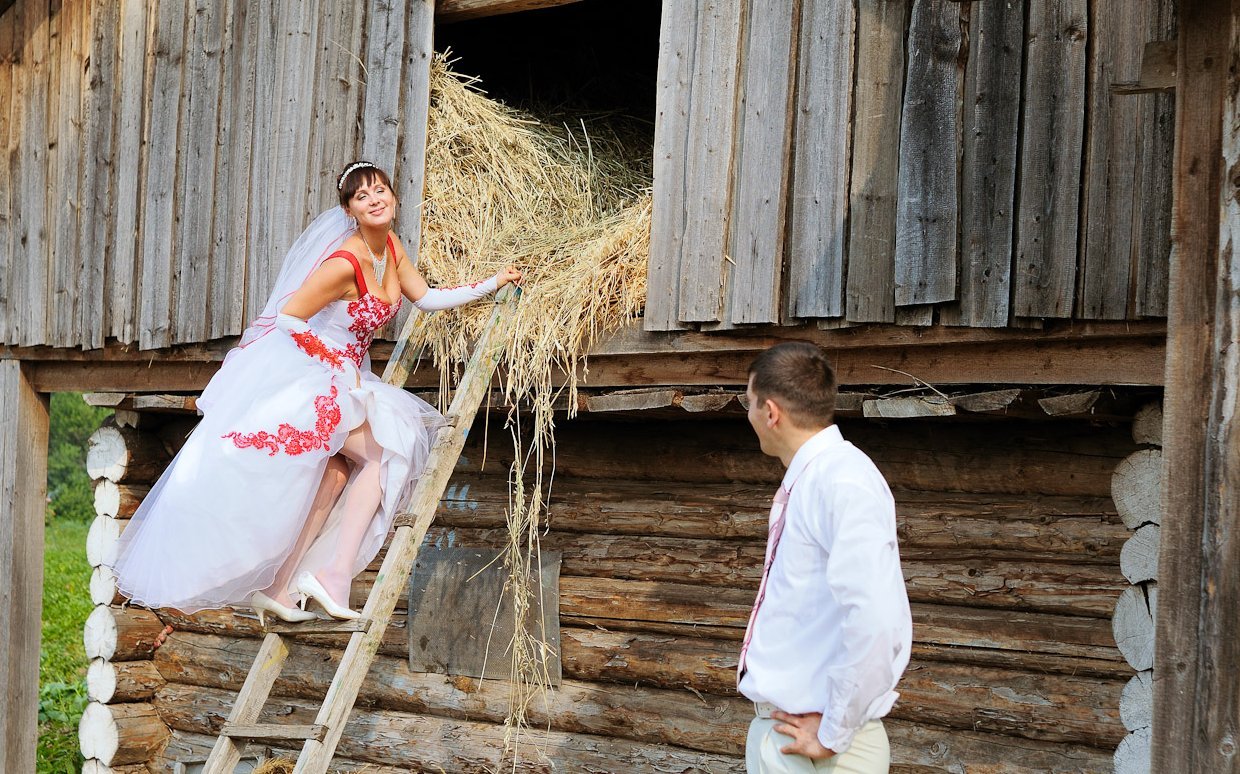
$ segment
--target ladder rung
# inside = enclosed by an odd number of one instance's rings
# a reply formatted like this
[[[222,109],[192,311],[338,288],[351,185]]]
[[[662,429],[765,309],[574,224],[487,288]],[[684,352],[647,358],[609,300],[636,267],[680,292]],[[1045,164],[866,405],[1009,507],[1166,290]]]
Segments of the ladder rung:
[[[345,633],[368,632],[371,624],[371,618],[360,618],[349,620],[321,619],[303,622],[287,622],[278,620],[267,625],[267,631],[289,636],[294,635],[308,635],[334,633]]]
[[[221,731],[221,736],[237,739],[258,740],[310,740],[321,741],[326,737],[327,727],[320,724],[290,725],[278,724],[243,724],[225,723]]]

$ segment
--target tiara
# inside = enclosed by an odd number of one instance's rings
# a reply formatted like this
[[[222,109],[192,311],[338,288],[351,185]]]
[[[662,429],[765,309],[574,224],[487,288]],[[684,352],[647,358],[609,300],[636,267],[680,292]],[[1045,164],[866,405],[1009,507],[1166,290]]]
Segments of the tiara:
[[[379,169],[376,165],[367,161],[360,161],[352,164],[340,175],[337,186],[338,190],[342,190],[346,178],[353,172],[359,169],[366,168],[372,168]]]

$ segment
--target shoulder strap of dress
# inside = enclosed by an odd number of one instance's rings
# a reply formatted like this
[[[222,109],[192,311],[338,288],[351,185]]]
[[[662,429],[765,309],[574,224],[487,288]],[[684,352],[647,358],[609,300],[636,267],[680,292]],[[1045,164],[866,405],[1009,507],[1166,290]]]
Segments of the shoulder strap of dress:
[[[400,259],[397,252],[392,234],[390,232],[387,236],[387,246],[393,257],[395,265],[399,265]]]
[[[364,295],[368,292],[364,277],[358,259],[351,252],[344,250],[340,250],[329,256],[329,258],[342,257],[348,260],[352,265],[354,269],[356,282],[358,286],[360,295]]]

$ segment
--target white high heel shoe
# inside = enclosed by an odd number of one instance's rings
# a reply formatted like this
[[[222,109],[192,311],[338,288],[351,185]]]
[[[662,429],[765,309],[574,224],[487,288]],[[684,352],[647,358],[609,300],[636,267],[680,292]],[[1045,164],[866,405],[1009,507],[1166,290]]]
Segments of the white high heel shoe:
[[[309,599],[315,599],[331,617],[342,620],[351,620],[361,618],[361,613],[340,605],[335,602],[315,576],[307,571],[298,575],[296,579],[296,589],[305,596],[301,602],[304,611]]]
[[[257,615],[261,625],[265,626],[264,613],[269,612],[285,622],[303,622],[317,618],[316,614],[306,611],[288,607],[278,602],[261,592],[254,592],[250,598],[250,605]]]

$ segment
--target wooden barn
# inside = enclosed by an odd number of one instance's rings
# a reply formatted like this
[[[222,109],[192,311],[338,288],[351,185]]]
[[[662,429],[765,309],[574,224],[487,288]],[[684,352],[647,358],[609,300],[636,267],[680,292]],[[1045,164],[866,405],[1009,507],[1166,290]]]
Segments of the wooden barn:
[[[497,100],[638,119],[651,149],[654,205],[645,318],[594,347],[574,419],[558,421],[555,479],[543,543],[556,594],[543,612],[555,631],[560,685],[528,714],[537,751],[522,754],[522,769],[603,772],[739,772],[751,705],[735,692],[736,657],[761,570],[768,498],[782,473],[757,447],[740,401],[753,355],[780,339],[811,339],[831,353],[841,384],[840,427],[876,461],[896,491],[902,556],[914,618],[914,656],[887,724],[896,772],[1240,772],[1236,749],[1240,514],[1235,507],[1240,267],[1231,240],[1240,230],[1240,2],[1223,0],[677,0],[381,0],[369,4],[228,0],[0,0],[0,276],[0,664],[0,771],[33,772],[48,392],[81,391],[117,414],[91,441],[98,515],[88,542],[95,610],[85,628],[91,701],[80,730],[88,772],[195,772],[210,751],[263,639],[249,610],[181,613],[124,606],[105,566],[128,519],[195,422],[194,399],[265,298],[284,251],[312,215],[333,203],[335,174],[358,156],[393,170],[402,201],[422,201],[431,53],[449,49]],[[507,683],[424,653],[432,636],[470,651],[471,621],[428,615],[401,602],[337,749],[333,771],[494,771],[504,757]],[[473,432],[422,549],[426,557],[502,546],[510,450]],[[311,725],[341,653],[341,634],[298,636],[261,720]],[[248,748],[242,764],[298,748],[270,738]],[[423,366],[405,386],[423,393],[437,389],[439,374]],[[353,587],[359,605],[377,576],[374,566]],[[398,228],[413,252],[417,219]],[[375,345],[378,368],[393,348]]]

